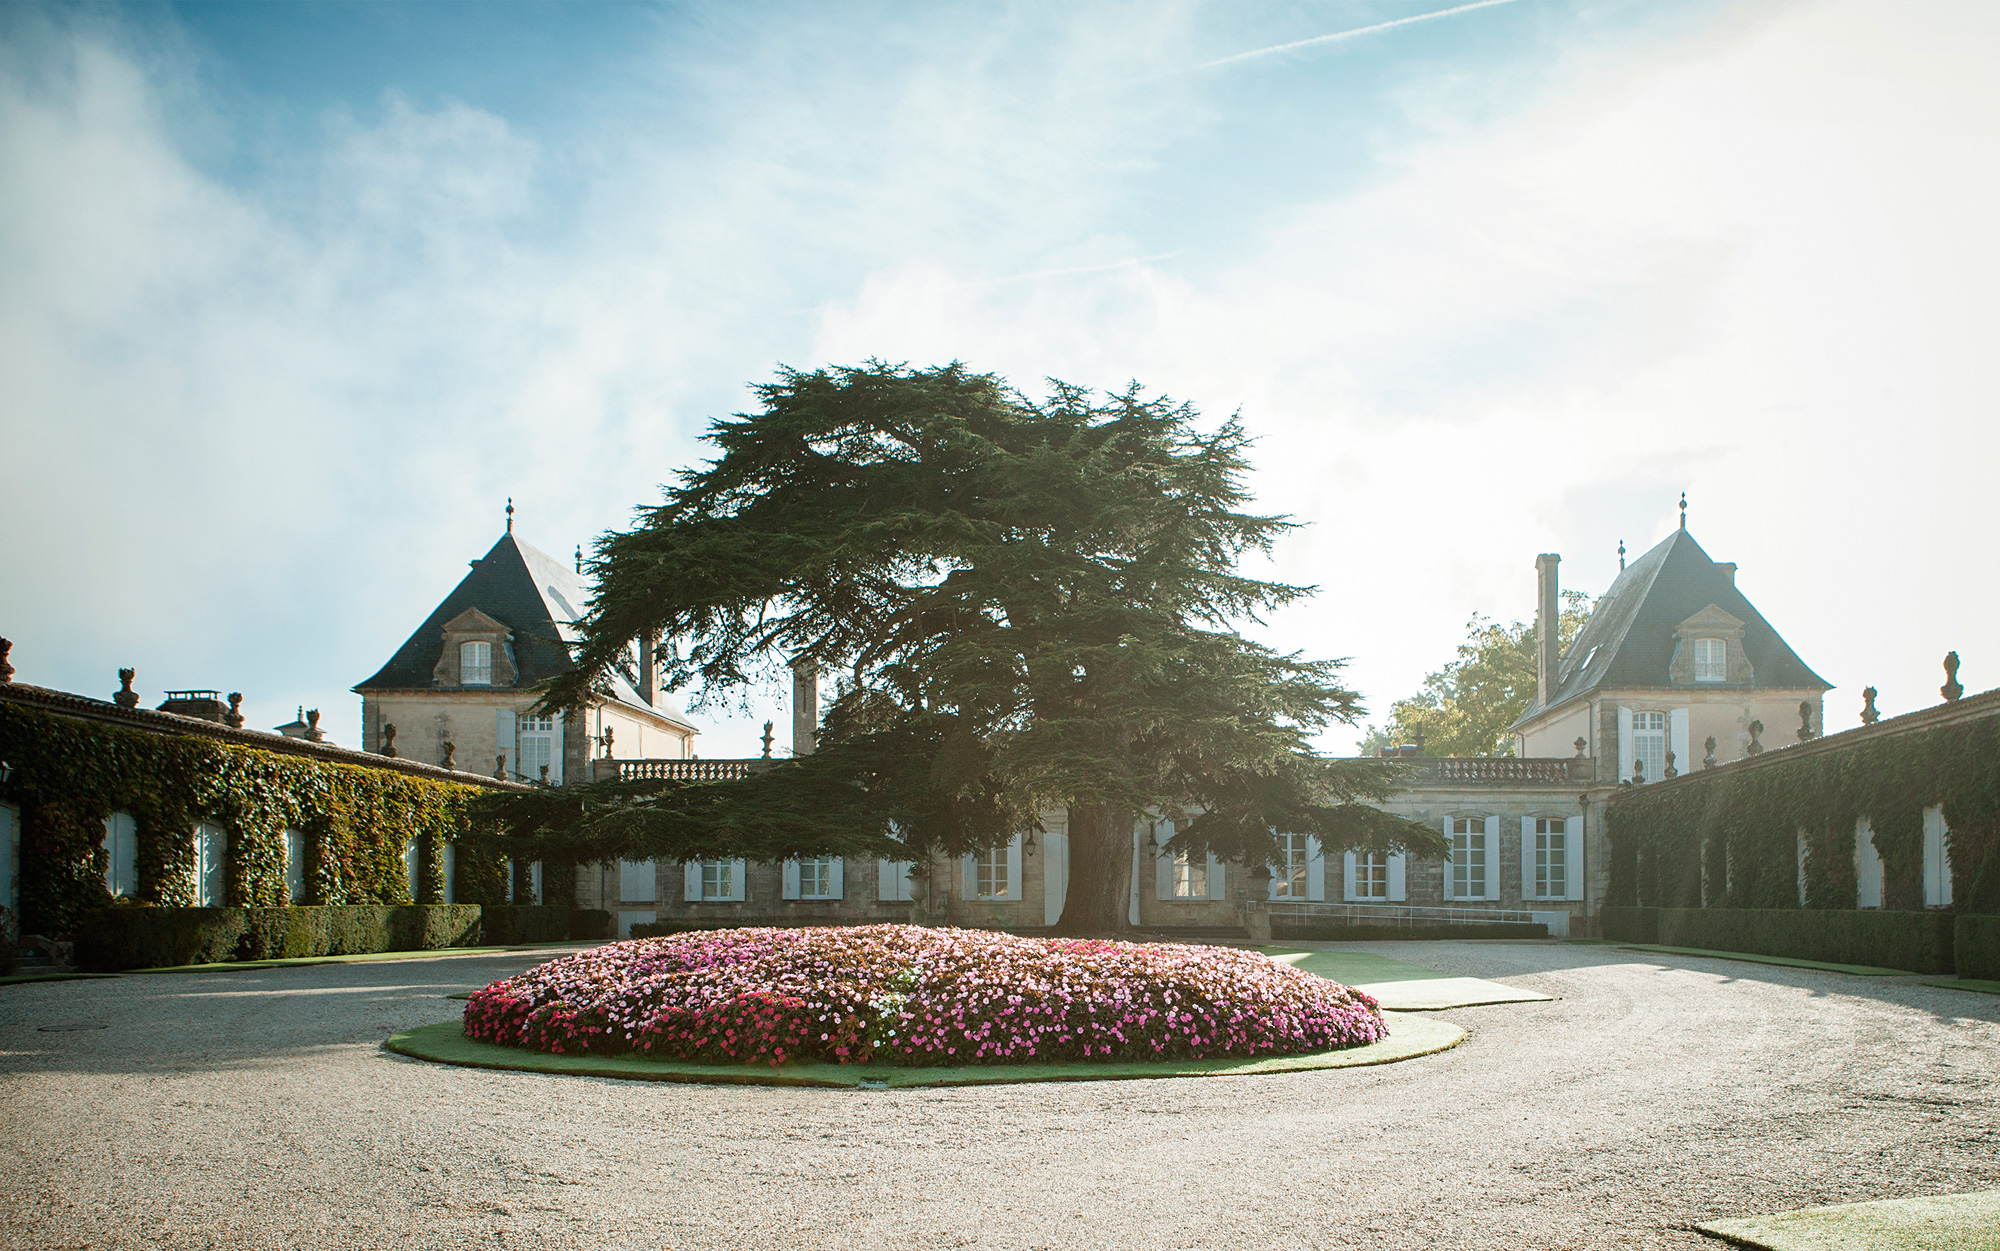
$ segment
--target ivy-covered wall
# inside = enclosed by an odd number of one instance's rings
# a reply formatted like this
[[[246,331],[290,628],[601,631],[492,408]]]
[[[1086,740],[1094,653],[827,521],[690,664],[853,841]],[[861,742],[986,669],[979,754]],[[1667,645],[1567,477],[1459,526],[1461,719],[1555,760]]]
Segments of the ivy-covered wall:
[[[104,818],[114,812],[130,812],[137,824],[137,905],[186,906],[195,902],[193,830],[199,821],[211,821],[226,830],[226,904],[251,907],[285,905],[285,830],[298,829],[305,834],[307,902],[317,905],[443,903],[442,848],[467,830],[466,804],[481,788],[363,766],[314,760],[193,736],[162,735],[0,703],[0,756],[13,768],[0,799],[21,809],[20,896],[23,933],[70,934],[84,911],[114,904],[105,886]],[[463,847],[455,854],[455,900],[460,903],[508,903],[505,867],[491,855]],[[419,898],[411,900],[402,855],[412,837],[420,846]]]
[[[1947,824],[1955,911],[2000,914],[2000,716],[1860,739],[1846,747],[1829,747],[1694,775],[1681,781],[1621,791],[1607,806],[1606,829],[1611,840],[1609,905],[1701,908],[1705,875],[1709,907],[1798,909],[1798,834],[1806,838],[1806,908],[1851,909],[1857,906],[1855,825],[1866,816],[1883,862],[1883,909],[1922,910],[1923,810],[1939,804]]]

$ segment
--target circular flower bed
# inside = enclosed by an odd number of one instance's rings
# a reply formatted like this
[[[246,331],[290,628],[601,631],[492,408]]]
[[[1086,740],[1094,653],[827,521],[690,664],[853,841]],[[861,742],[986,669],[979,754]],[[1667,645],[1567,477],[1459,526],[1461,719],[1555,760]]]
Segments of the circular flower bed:
[[[1365,994],[1255,953],[1232,948],[1018,937],[996,932],[882,925],[846,928],[724,930],[614,943],[548,963],[474,992],[464,1012],[464,1033],[473,1040],[566,1054],[640,1054],[675,1060],[778,1065],[791,1061],[944,1065],[1207,1059],[1312,1053],[1376,1042],[1388,1033],[1375,1001]]]

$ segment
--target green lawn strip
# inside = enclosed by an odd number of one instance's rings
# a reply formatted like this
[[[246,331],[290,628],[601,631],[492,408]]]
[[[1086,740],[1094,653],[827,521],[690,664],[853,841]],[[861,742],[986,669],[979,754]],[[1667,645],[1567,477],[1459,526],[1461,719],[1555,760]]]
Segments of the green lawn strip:
[[[1650,952],[1721,959],[1869,976],[1911,976],[1911,971],[1880,967],[1831,963],[1752,953],[1731,952],[1658,945],[1632,944],[1616,944],[1622,950]]]
[[[1465,1039],[1466,1030],[1439,1020],[1385,1013],[1391,1037],[1370,1045],[1316,1054],[1273,1058],[1147,1063],[1086,1063],[932,1067],[901,1067],[884,1065],[792,1064],[779,1068],[691,1063],[627,1056],[598,1057],[557,1055],[476,1042],[465,1037],[461,1021],[444,1022],[393,1036],[384,1045],[393,1052],[418,1059],[479,1068],[611,1078],[692,1083],[852,1088],[881,1082],[887,1089],[1045,1082],[1260,1075],[1391,1063],[1449,1049]]]
[[[1920,979],[1923,985],[1978,993],[2000,995],[2000,981],[1976,979],[1934,978]]]
[[[1552,1000],[1550,996],[1482,979],[1456,976],[1372,953],[1267,947],[1260,950],[1274,958],[1325,978],[1363,990],[1378,1001],[1383,1008],[1396,1011],[1434,1011],[1475,1006]]]
[[[0,976],[0,985],[8,985],[41,982],[52,982],[116,977],[118,974],[68,972],[70,973],[37,973]]]
[[[176,974],[302,967],[330,964],[363,963],[516,953],[550,950],[569,945],[531,944],[518,946],[450,948],[248,961],[232,961],[135,969],[125,971],[132,974]]]
[[[1917,1197],[1805,1209],[1768,1215],[1722,1219],[1694,1225],[1700,1232],[1743,1246],[1776,1251],[1919,1251],[1935,1248],[1951,1248],[1955,1251],[2000,1251],[2000,1190],[1949,1195]]]

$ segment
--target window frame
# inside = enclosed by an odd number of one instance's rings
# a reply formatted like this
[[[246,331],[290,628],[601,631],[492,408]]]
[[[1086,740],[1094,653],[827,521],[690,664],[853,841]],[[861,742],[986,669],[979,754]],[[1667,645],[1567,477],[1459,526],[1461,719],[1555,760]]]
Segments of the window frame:
[[[1355,853],[1354,899],[1387,902],[1389,897],[1389,853],[1381,851],[1360,851]],[[1379,883],[1379,890],[1372,889]]]
[[[982,901],[1004,901],[1013,897],[1010,864],[1010,845],[1001,845],[972,854],[974,897]],[[996,890],[988,890],[988,886],[997,886]]]
[[[837,898],[834,892],[835,865],[836,857],[801,858],[796,861],[799,885],[798,899],[809,901],[829,901]],[[819,881],[817,890],[808,889],[808,877],[809,869]]]
[[[1484,900],[1488,898],[1490,877],[1494,869],[1486,818],[1481,816],[1456,816],[1448,818],[1452,825],[1446,871],[1449,875],[1449,899],[1456,901]],[[1477,887],[1473,887],[1473,841],[1477,837]],[[1461,887],[1461,876],[1466,884]]]
[[[1646,765],[1643,776],[1647,784],[1664,780],[1665,756],[1671,745],[1671,717],[1667,711],[1656,709],[1632,709],[1632,760],[1642,762]],[[1656,733],[1659,746],[1657,759],[1642,747],[1642,740],[1651,740]],[[1651,718],[1658,718],[1657,730],[1649,726],[1643,729],[1641,723]]]
[[[1728,645],[1725,639],[1709,637],[1699,637],[1692,640],[1694,680],[1698,683],[1710,684],[1727,682],[1728,673]]]
[[[1273,874],[1270,889],[1270,899],[1298,902],[1308,902],[1311,893],[1310,864],[1312,857],[1309,835],[1298,833],[1278,833],[1276,837],[1283,860],[1272,865]]]
[[[466,640],[459,643],[459,685],[464,686],[493,686],[493,644],[487,640]],[[474,663],[468,664],[468,656],[479,657]]]
[[[1568,833],[1567,818],[1533,817],[1534,827],[1529,836],[1534,840],[1532,849],[1534,898],[1542,900],[1567,899],[1569,886],[1567,869]]]

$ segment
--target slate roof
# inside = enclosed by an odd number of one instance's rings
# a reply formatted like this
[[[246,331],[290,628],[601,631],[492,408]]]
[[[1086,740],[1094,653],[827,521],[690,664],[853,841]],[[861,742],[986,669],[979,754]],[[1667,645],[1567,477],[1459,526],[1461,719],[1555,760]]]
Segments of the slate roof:
[[[473,608],[506,625],[513,632],[512,645],[519,674],[513,689],[526,689],[573,667],[568,644],[580,638],[574,623],[582,616],[592,594],[588,585],[571,567],[517,538],[510,530],[483,558],[473,562],[470,571],[380,671],[353,688],[356,692],[437,688],[433,676],[442,655],[444,625]],[[634,686],[638,674],[621,672],[611,675],[612,699],[693,730],[693,724],[667,706],[646,703]]]
[[[1509,729],[1518,729],[1548,711],[1602,689],[1693,689],[1696,684],[1674,684],[1667,678],[1680,624],[1712,604],[1743,621],[1743,650],[1753,667],[1755,689],[1832,689],[1807,666],[1734,584],[1734,566],[1714,562],[1685,529],[1679,529],[1625,568],[1595,605],[1591,617],[1558,664],[1555,691],[1547,706],[1533,702]],[[1713,689],[1717,684],[1702,683],[1700,689]]]

